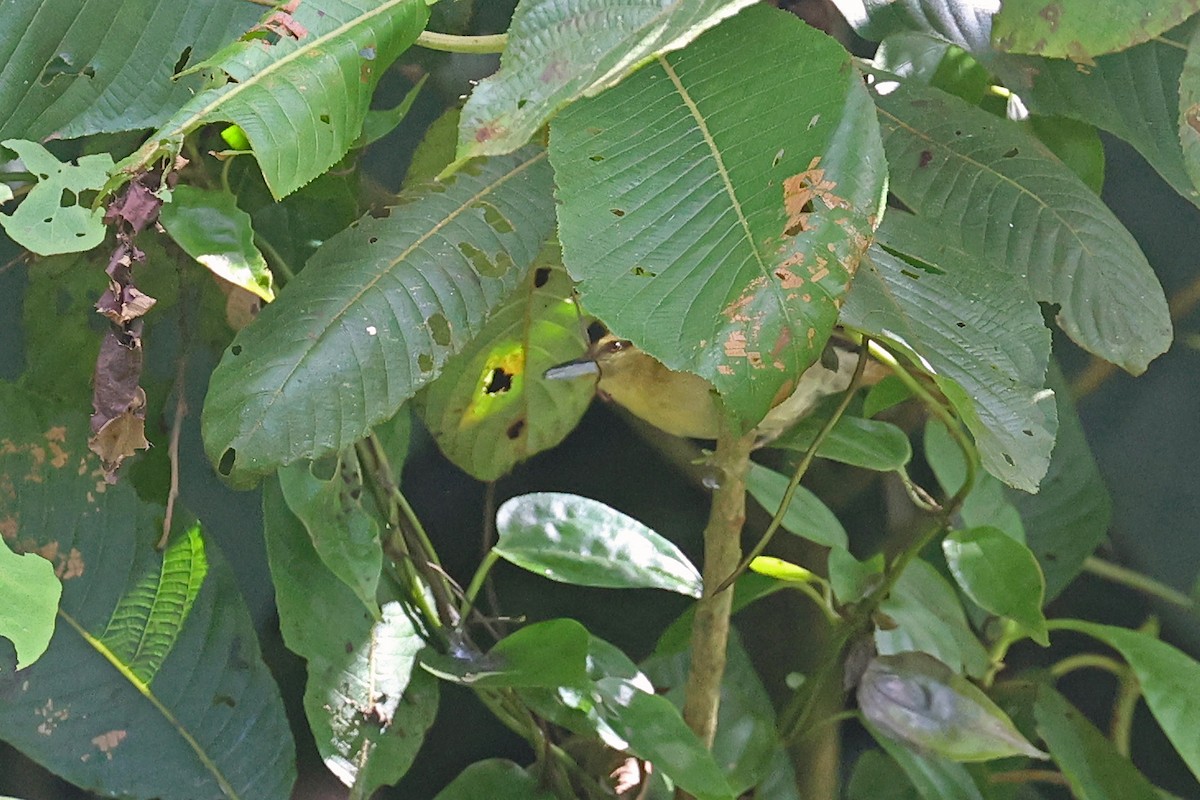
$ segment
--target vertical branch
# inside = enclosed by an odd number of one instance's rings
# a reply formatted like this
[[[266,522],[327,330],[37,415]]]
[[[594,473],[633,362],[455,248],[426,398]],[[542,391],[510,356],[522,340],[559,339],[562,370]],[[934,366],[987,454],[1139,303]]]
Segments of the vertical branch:
[[[749,464],[749,455],[756,438],[754,431],[743,436],[724,429],[711,462],[716,469],[719,483],[714,493],[709,517],[704,534],[703,596],[698,602],[691,635],[691,664],[687,682],[683,714],[686,723],[710,747],[715,735],[720,698],[720,688],[725,666],[733,592],[722,588],[721,583],[737,569],[741,556],[740,537],[745,518],[745,478]]]

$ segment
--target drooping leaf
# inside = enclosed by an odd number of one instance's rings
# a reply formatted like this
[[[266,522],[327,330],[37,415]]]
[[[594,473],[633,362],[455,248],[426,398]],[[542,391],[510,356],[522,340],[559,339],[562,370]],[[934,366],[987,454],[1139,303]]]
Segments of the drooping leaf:
[[[1200,8],[1200,3],[1195,0],[1140,0],[1136,3],[1111,2],[1098,4],[1089,0],[1064,0],[1048,5],[1042,0],[1004,0],[993,22],[993,39],[997,50],[1067,59],[1089,65],[1095,56],[1117,51],[1148,41],[1181,23]]]
[[[289,796],[295,776],[292,741],[277,688],[259,654],[254,628],[227,566],[197,531],[183,534],[164,560],[153,548],[162,531],[163,508],[141,501],[128,484],[106,485],[99,460],[87,450],[88,419],[82,414],[56,414],[48,403],[0,383],[0,472],[13,478],[0,493],[0,519],[17,520],[10,540],[21,550],[49,558],[63,586],[58,625],[46,654],[18,676],[1,674],[0,737],[78,786],[110,794],[178,800],[236,796],[283,800]],[[208,565],[206,576],[198,569],[202,546]]]
[[[513,14],[499,72],[477,84],[462,111],[457,158],[460,162],[473,156],[506,154],[525,144],[542,125],[562,107],[579,98],[595,95],[658,55],[680,49],[708,29],[750,4],[753,0],[695,0],[686,3],[655,0],[523,0]]]
[[[1020,755],[1042,759],[1050,757],[1031,745],[1019,732],[1005,713],[976,686],[927,653],[909,652],[890,656],[878,656],[870,662],[859,683],[857,697],[862,714],[875,730],[920,752],[933,753],[956,762],[975,762]]]
[[[236,482],[252,482],[255,474],[304,458],[316,458],[346,448],[378,423],[393,416],[402,403],[438,375],[448,356],[463,349],[482,329],[492,313],[524,278],[553,223],[549,168],[541,151],[527,150],[513,156],[489,160],[477,169],[458,173],[451,184],[427,186],[407,196],[383,218],[367,217],[324,243],[294,281],[235,340],[213,374],[203,416],[204,436],[209,457]]]
[[[885,656],[910,651],[918,651],[930,654],[953,669],[977,677],[983,675],[989,664],[988,654],[969,628],[964,610],[952,586],[926,561],[915,559],[905,569],[889,596],[881,603],[879,609],[893,627],[877,629],[874,636],[878,651]]]
[[[421,654],[421,666],[441,679],[473,687],[502,687],[555,689],[561,687],[580,689],[587,685],[589,634],[580,623],[569,619],[557,619],[526,626],[503,638],[487,653],[442,655],[429,648]]]
[[[1111,741],[1092,725],[1085,715],[1050,686],[1038,685],[1033,710],[1038,732],[1076,797],[1088,800],[1161,800],[1161,796],[1150,781],[1127,758],[1118,752]]]
[[[173,189],[170,202],[161,208],[159,220],[170,236],[189,255],[219,277],[269,302],[274,299],[271,273],[263,256],[254,243],[250,217],[238,207],[236,198],[230,193],[183,185]]]
[[[985,526],[953,532],[943,539],[942,546],[949,568],[961,588],[974,602],[987,611],[1013,620],[1039,644],[1048,647],[1049,641],[1042,610],[1045,582],[1035,558],[1026,546],[997,528]]]
[[[614,588],[659,588],[695,597],[700,597],[702,586],[699,572],[675,545],[639,522],[597,501],[574,495],[548,492],[523,495],[506,501],[497,511],[498,540],[493,550],[497,555],[523,568],[553,580],[581,585]]]
[[[881,243],[873,246],[842,312],[843,323],[918,354],[973,435],[986,469],[1009,484],[1030,492],[1035,491],[1048,466],[1056,428],[1052,396],[1042,388],[1051,343],[1038,307],[1021,284],[985,262],[949,245],[941,231],[897,210],[888,214],[880,231]],[[927,266],[915,266],[890,251],[893,246]]]
[[[883,163],[870,103],[844,49],[790,15],[756,5],[699,38],[685,50],[663,56],[603,95],[571,105],[551,124],[551,157],[558,186],[560,235],[567,269],[578,282],[582,304],[619,336],[630,339],[670,368],[699,374],[713,384],[729,409],[748,426],[762,419],[778,394],[818,358],[835,321],[838,303],[869,240],[883,190]]]
[[[57,609],[62,587],[50,561],[33,554],[17,555],[6,544],[0,543],[0,595],[7,600],[0,609],[0,636],[12,642],[17,656],[16,669],[23,669],[34,663],[46,650],[54,633]],[[19,521],[13,516],[2,516],[0,520],[0,532],[4,537],[15,536]]]
[[[829,508],[814,493],[798,485],[784,516],[780,527],[796,535],[822,545],[846,548],[848,540],[844,527]],[[770,514],[774,516],[782,503],[784,494],[790,478],[753,462],[746,477],[747,492]]]
[[[289,510],[276,480],[265,484],[263,501],[266,544],[285,645],[306,660],[308,677],[304,695],[305,712],[319,752],[326,766],[343,782],[368,798],[376,787],[393,784],[408,771],[437,712],[438,681],[417,666],[417,654],[425,644],[399,600],[386,601],[377,620],[348,586],[339,581],[319,557],[303,525]]]
[[[1194,775],[1200,780],[1200,740],[1195,735],[1195,720],[1200,717],[1200,700],[1192,689],[1200,679],[1200,664],[1176,648],[1142,632],[1077,620],[1055,620],[1054,627],[1077,631],[1098,639],[1117,650],[1128,663],[1136,676],[1147,705],[1169,740]]]
[[[0,137],[18,135],[32,139],[72,138],[89,134],[144,129],[160,123],[193,96],[202,84],[200,76],[178,76],[174,74],[205,58],[243,32],[260,16],[263,10],[241,0],[204,0],[148,6],[140,0],[119,0],[105,3],[52,0],[34,3],[12,3],[5,7],[5,24],[0,27]]]
[[[1080,346],[1137,374],[1170,345],[1172,328],[1163,291],[1135,240],[1103,203],[1037,141],[1011,122],[996,117],[936,89],[879,79],[874,88],[891,173],[890,189],[912,210],[942,231],[951,245],[1027,279],[1035,300],[1061,305],[1058,323]]]
[[[415,41],[428,19],[427,4],[422,0],[326,0],[320,3],[307,2],[271,10],[249,33],[192,69],[207,69],[221,76],[212,87],[197,94],[158,128],[144,146],[119,165],[128,172],[150,163],[163,153],[165,144],[176,141],[206,122],[229,121],[239,126],[251,144],[268,186],[276,198],[282,198],[328,169],[348,151],[358,137],[376,85],[390,64]]]
[[[36,176],[37,183],[11,214],[0,213],[0,226],[18,244],[42,256],[91,250],[102,242],[106,231],[103,221],[104,208],[89,208],[80,198],[80,193],[93,192],[103,187],[113,166],[112,157],[105,153],[81,156],[74,165],[63,163],[38,143],[8,138],[0,143],[18,155],[27,170]]]
[[[562,268],[556,241],[544,247],[522,285],[496,310],[480,334],[466,349],[449,360],[440,378],[418,395],[418,410],[440,448],[452,462],[481,481],[497,480],[520,462],[559,443],[576,426],[594,395],[594,385],[587,381],[543,380],[544,370],[576,357],[587,347],[580,309],[573,303],[571,282]]]
[[[332,473],[327,478],[317,474],[318,465],[311,462],[300,462],[280,469],[278,475],[280,486],[289,509],[302,522],[321,561],[336,577],[352,590],[372,616],[379,617],[377,593],[383,560],[378,520],[362,505],[363,483],[362,469],[353,448],[333,458]]]
[[[485,796],[491,800],[554,800],[553,793],[540,787],[538,779],[514,762],[496,758],[477,762],[469,766],[435,796],[433,800],[475,800]]]
[[[905,432],[891,423],[850,415],[840,418],[816,452],[819,457],[859,467],[883,472],[896,471],[904,468],[912,458],[911,445]],[[826,420],[815,414],[803,419],[779,438],[770,443],[771,447],[803,452],[808,449]]]

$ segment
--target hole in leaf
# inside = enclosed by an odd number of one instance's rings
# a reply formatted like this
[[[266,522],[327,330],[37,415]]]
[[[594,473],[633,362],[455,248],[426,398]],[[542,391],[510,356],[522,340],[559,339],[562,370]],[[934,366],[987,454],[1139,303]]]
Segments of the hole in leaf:
[[[322,112],[319,116],[319,121],[326,125],[330,124],[330,118],[328,114]]]
[[[368,214],[375,219],[387,219],[390,215],[390,208],[385,206],[386,207],[375,207],[368,209]]]
[[[775,155],[772,162],[772,167],[778,166],[778,164],[782,161],[785,154],[785,149],[780,149]]]
[[[1002,453],[1003,457],[1006,462],[1009,466],[1015,466],[1015,462],[1012,458],[1008,453]]]
[[[955,326],[961,329],[967,327],[966,323],[961,321],[957,321]]]
[[[59,204],[63,209],[78,205],[78,199],[75,193],[68,189],[64,188],[60,196]]]
[[[224,476],[230,476],[236,459],[236,450],[232,448],[228,448],[223,454],[220,460],[217,468],[219,473]]]
[[[511,389],[513,376],[502,368],[498,367],[490,370],[485,377],[484,386],[484,393],[488,395],[494,395],[504,393]]]
[[[373,236],[368,238],[368,243],[370,244],[374,244],[378,242],[378,237]]]
[[[1020,432],[1025,435],[1031,437],[1035,436],[1034,435],[1033,431],[1028,429],[1024,429]]]
[[[600,162],[606,159],[604,155],[598,154],[593,155],[589,156],[589,160],[593,162]]]
[[[519,98],[516,104],[518,110],[523,109],[527,104],[528,100],[524,98]]]
[[[434,366],[432,355],[423,353],[418,355],[417,361],[418,367],[422,372],[429,372],[433,370]]]
[[[550,268],[542,267],[535,270],[534,277],[534,284],[535,288],[540,288],[548,282],[551,272]]]
[[[182,51],[172,70],[173,74],[178,75],[186,66],[192,52],[192,48],[187,45]]]
[[[231,353],[235,356],[239,356],[242,352],[243,347],[239,344],[234,344],[230,349]]]
[[[1015,147],[1003,154],[1003,158],[1012,158],[1018,155],[1019,151],[1018,148]]]
[[[614,208],[609,210],[613,215],[619,218],[625,216],[625,211],[618,208]]]
[[[511,441],[519,438],[526,424],[524,417],[513,422],[506,430],[506,435]]]
[[[435,313],[425,321],[427,325],[434,342],[441,346],[448,347],[451,343],[451,326],[445,316],[439,313]]]
[[[648,277],[652,278],[657,276],[657,273],[651,271],[646,269],[640,265],[634,265],[631,270],[631,274],[640,277]]]

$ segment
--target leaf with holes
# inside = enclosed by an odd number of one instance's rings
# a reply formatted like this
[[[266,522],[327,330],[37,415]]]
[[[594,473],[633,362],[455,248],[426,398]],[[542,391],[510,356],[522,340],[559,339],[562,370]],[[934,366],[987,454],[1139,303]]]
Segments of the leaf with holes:
[[[892,179],[890,188],[907,206],[948,235],[955,246],[1027,280],[1035,300],[1059,304],[1058,323],[1080,346],[1137,374],[1169,346],[1173,330],[1162,288],[1133,237],[1093,193],[1042,145],[1011,122],[998,118],[938,90],[877,79],[875,91]]]
[[[873,108],[844,48],[788,14],[756,5],[699,38],[685,50],[664,56],[597,98],[574,103],[551,124],[551,157],[558,186],[560,235],[567,269],[578,282],[582,304],[619,336],[630,339],[671,368],[699,374],[714,385],[730,410],[747,425],[754,425],[821,352],[836,319],[838,305],[870,237],[883,192],[884,166]]]
[[[0,543],[0,594],[7,599],[0,611],[0,638],[8,639],[16,650],[16,670],[24,669],[33,663],[45,652],[55,628],[56,614],[61,593],[61,584],[55,574],[51,562],[35,554],[17,555],[6,544]],[[16,521],[7,516],[0,524],[3,530]]]
[[[26,169],[37,177],[37,182],[11,215],[0,213],[0,225],[17,244],[41,255],[49,255],[86,251],[98,246],[104,239],[106,229],[103,222],[104,208],[89,208],[78,196],[83,192],[94,192],[104,186],[108,172],[113,166],[112,158],[106,153],[81,156],[75,165],[64,164],[38,143],[9,139],[0,143],[17,154]]]
[[[1095,56],[1125,49],[1150,40],[1181,23],[1200,8],[1198,0],[1140,0],[1136,3],[1107,3],[1100,6],[1091,0],[1062,0],[1049,4],[1042,0],[1005,0],[993,21],[994,46],[1001,51],[1070,59],[1081,64],[1092,64]]]
[[[221,77],[218,85],[197,94],[154,133],[146,144],[119,165],[127,173],[145,167],[163,154],[165,142],[175,141],[205,123],[226,120],[239,126],[249,140],[273,196],[283,198],[335,164],[358,139],[376,85],[391,63],[414,42],[429,17],[425,0],[326,0],[320,3],[303,2],[271,10],[250,32],[191,70],[210,70]]]
[[[541,126],[562,107],[579,98],[594,95],[616,83],[655,56],[684,47],[703,32],[750,4],[754,0],[694,0],[664,3],[660,0],[525,0],[516,6],[499,72],[479,82],[462,110],[457,157],[459,163],[474,156],[505,154],[525,144]]]
[[[518,463],[559,443],[578,424],[594,393],[594,385],[587,381],[543,380],[544,370],[576,357],[586,348],[581,313],[573,301],[571,282],[562,268],[557,242],[544,247],[523,285],[495,312],[479,336],[463,351],[449,360],[440,378],[418,395],[418,410],[438,445],[450,460],[480,481],[492,481],[508,473]]]
[[[524,280],[553,223],[550,170],[542,151],[531,149],[459,172],[449,184],[432,184],[407,193],[382,218],[366,217],[324,243],[284,292],[237,336],[213,374],[203,412],[203,433],[209,457],[236,483],[247,485],[259,474],[303,458],[315,459],[341,450],[363,437],[372,426],[392,417],[404,402],[437,376],[450,355],[462,351],[482,330],[492,314]]]
[[[106,485],[98,458],[88,450],[89,420],[83,413],[58,413],[40,398],[0,382],[0,473],[14,478],[0,494],[0,517],[15,548],[50,559],[63,586],[58,625],[46,654],[23,672],[0,671],[0,737],[79,787],[107,794],[175,800],[235,796],[285,800],[295,779],[293,743],[277,687],[260,656],[253,624],[226,565],[196,527],[177,526],[171,545],[161,556],[153,546],[161,533],[163,508],[142,501],[129,484]]]

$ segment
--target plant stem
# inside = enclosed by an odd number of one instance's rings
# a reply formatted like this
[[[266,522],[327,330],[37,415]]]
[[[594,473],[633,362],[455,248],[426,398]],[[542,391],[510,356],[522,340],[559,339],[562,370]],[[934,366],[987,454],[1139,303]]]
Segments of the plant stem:
[[[1084,562],[1083,567],[1085,571],[1140,592],[1149,596],[1181,607],[1189,611],[1196,612],[1198,603],[1195,599],[1153,578],[1123,566],[1090,555]]]
[[[711,747],[715,735],[720,698],[720,689],[725,667],[733,591],[721,591],[720,583],[736,569],[740,558],[740,537],[745,518],[745,478],[749,465],[749,456],[756,438],[755,432],[743,435],[730,430],[727,423],[720,436],[711,464],[717,471],[719,483],[714,493],[708,521],[704,533],[703,595],[697,603],[691,638],[691,662],[686,687],[683,715],[688,725],[707,746]]]
[[[1052,677],[1058,679],[1076,670],[1088,668],[1101,669],[1121,678],[1127,670],[1122,663],[1110,657],[1093,653],[1081,653],[1063,659],[1051,666],[1049,670]]]
[[[443,52],[477,54],[488,54],[499,53],[503,51],[507,42],[507,34],[500,34],[477,36],[464,36],[440,33],[429,31],[423,31],[418,37],[415,44],[424,48]]]

